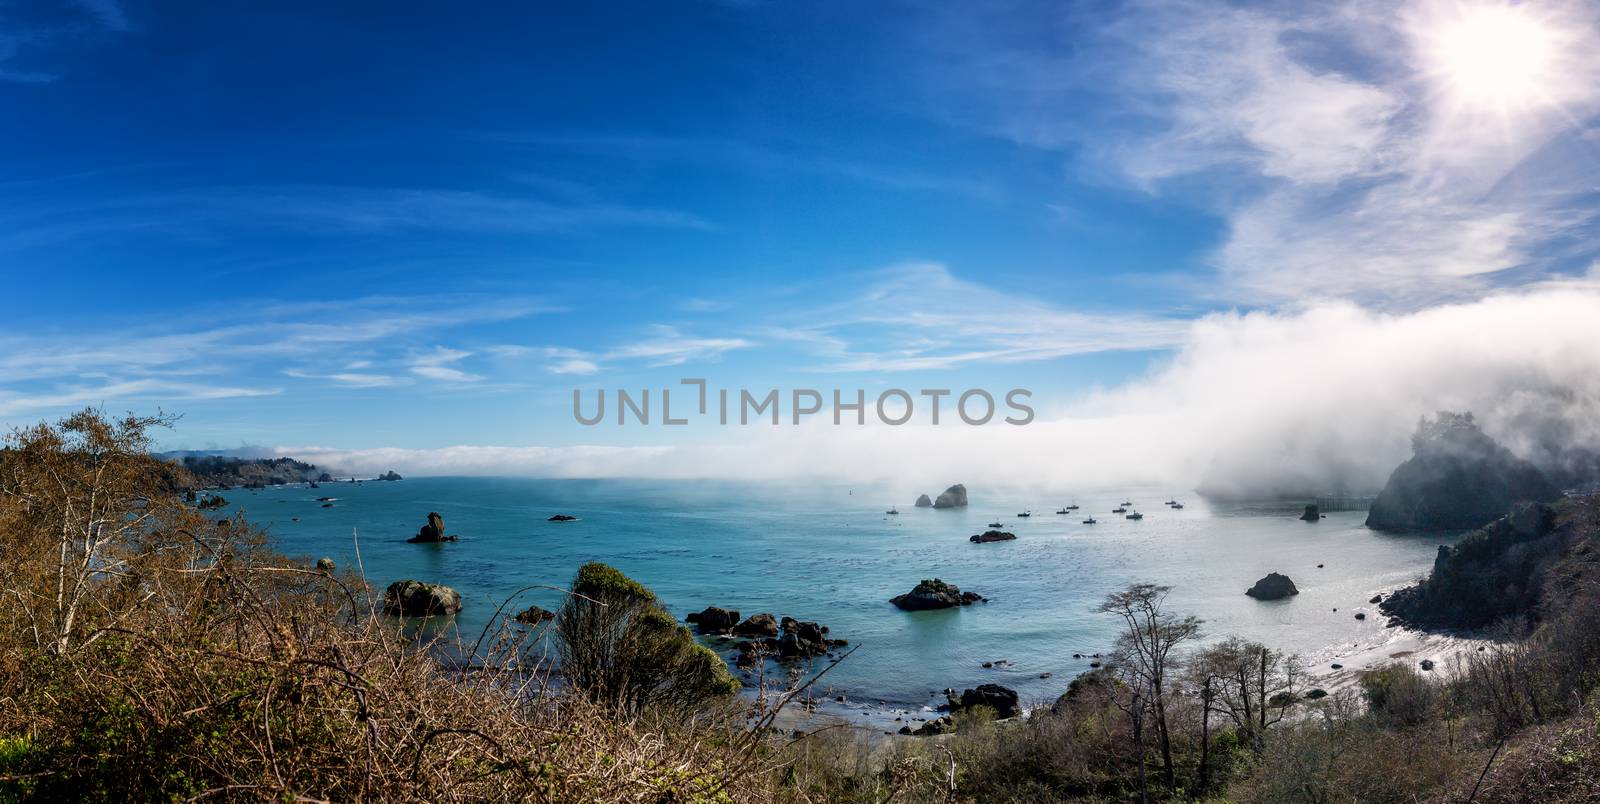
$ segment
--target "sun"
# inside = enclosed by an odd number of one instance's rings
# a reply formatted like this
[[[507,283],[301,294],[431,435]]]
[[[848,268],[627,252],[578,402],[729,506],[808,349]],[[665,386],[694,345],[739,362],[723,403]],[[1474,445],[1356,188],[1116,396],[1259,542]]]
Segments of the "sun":
[[[1459,109],[1511,112],[1549,101],[1553,88],[1563,80],[1558,67],[1564,44],[1561,31],[1524,4],[1494,3],[1457,8],[1456,13],[1430,22],[1421,37],[1428,75]]]

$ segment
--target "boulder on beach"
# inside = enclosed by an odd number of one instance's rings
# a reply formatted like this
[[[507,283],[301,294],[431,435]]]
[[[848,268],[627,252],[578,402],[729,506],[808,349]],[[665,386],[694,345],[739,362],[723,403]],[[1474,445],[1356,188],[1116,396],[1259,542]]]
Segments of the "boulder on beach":
[[[691,613],[685,617],[686,621],[695,624],[700,634],[726,634],[740,621],[740,613],[736,610],[729,610],[714,606],[710,606],[697,613]]]
[[[443,585],[408,579],[394,582],[387,587],[384,596],[384,611],[389,614],[409,617],[426,616],[447,616],[459,612],[462,607],[460,596],[454,589]]]
[[[1298,590],[1289,577],[1273,571],[1259,580],[1245,594],[1260,600],[1276,600],[1299,594]]]
[[[970,537],[969,541],[973,543],[985,543],[1001,541],[1014,540],[1017,538],[1013,533],[991,529],[981,534],[977,534]]]
[[[890,602],[904,610],[913,611],[939,609],[969,605],[984,600],[982,596],[972,592],[963,592],[956,586],[936,578],[922,580],[911,592],[892,598]]]
[[[918,496],[914,504],[915,507],[933,507],[933,501],[925,494],[923,494]]]
[[[973,689],[965,689],[960,697],[961,709],[970,710],[978,706],[986,707],[994,711],[997,718],[1002,719],[1013,717],[1019,713],[1019,696],[1015,690],[995,684],[990,683],[980,685]]]
[[[959,483],[949,487],[937,497],[933,504],[935,509],[944,509],[958,507],[966,507],[968,503],[968,495],[964,485]]]
[[[407,540],[412,543],[434,543],[450,541],[456,541],[458,537],[454,535],[446,535],[444,523],[441,515],[436,512],[429,512],[427,519],[427,523],[420,528],[418,534]]]
[[[1304,512],[1300,518],[1302,521],[1317,522],[1322,518],[1318,504],[1309,504],[1305,506]]]
[[[779,632],[778,621],[771,613],[756,613],[733,627],[732,633],[739,636],[758,637],[776,637]]]

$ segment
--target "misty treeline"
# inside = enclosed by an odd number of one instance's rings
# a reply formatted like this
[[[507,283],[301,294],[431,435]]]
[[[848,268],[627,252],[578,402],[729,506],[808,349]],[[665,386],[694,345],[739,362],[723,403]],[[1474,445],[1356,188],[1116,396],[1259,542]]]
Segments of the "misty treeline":
[[[87,410],[63,421],[15,431],[0,451],[0,684],[0,800],[508,800],[605,802],[1206,800],[1251,801],[1581,801],[1599,798],[1596,687],[1600,682],[1600,556],[1596,499],[1580,500],[1566,511],[1589,533],[1558,564],[1537,627],[1505,622],[1505,640],[1450,667],[1423,673],[1407,658],[1330,694],[1308,688],[1298,660],[1264,645],[1205,634],[1202,621],[1166,608],[1167,587],[1142,583],[1108,596],[1100,609],[1124,625],[1105,666],[1075,679],[1060,700],[1040,703],[1027,718],[996,722],[984,712],[959,712],[954,735],[905,739],[842,724],[797,737],[774,727],[780,705],[806,693],[803,685],[743,699],[722,661],[696,643],[643,585],[600,563],[582,567],[548,625],[517,626],[509,599],[483,632],[448,641],[381,614],[378,596],[353,567],[334,572],[276,554],[241,514],[219,519],[186,505],[163,476],[172,469],[149,454],[150,432],[171,422],[161,417],[111,419]]]

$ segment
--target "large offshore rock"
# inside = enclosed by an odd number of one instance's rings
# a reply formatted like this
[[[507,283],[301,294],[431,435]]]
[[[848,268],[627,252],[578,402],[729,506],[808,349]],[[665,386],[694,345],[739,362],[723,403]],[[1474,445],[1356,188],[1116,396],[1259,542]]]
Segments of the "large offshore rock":
[[[1560,491],[1531,463],[1517,458],[1479,429],[1471,415],[1440,412],[1434,421],[1423,420],[1413,438],[1414,456],[1396,468],[1369,511],[1368,527],[1392,531],[1468,530],[1479,528],[1503,516],[1515,503],[1526,501],[1549,503],[1561,497]]]
[[[964,485],[959,483],[949,487],[937,497],[933,504],[933,508],[940,509],[959,507],[966,507],[968,503],[968,495]]]
[[[939,609],[962,606],[983,600],[982,596],[972,592],[963,592],[956,586],[936,578],[922,580],[911,592],[892,598],[890,602],[904,610],[913,611]]]
[[[1260,579],[1245,593],[1250,596],[1262,600],[1276,600],[1299,594],[1298,590],[1292,580],[1288,576],[1273,572]]]

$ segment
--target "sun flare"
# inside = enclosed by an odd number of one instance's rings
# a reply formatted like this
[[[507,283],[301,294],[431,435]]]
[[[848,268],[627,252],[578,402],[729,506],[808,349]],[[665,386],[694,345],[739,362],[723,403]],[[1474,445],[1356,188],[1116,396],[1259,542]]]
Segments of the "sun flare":
[[[1424,39],[1428,71],[1451,102],[1463,109],[1509,112],[1546,102],[1552,95],[1551,90],[1563,79],[1558,68],[1564,42],[1558,28],[1536,15],[1528,6],[1494,3],[1459,9],[1459,13],[1431,23]]]

